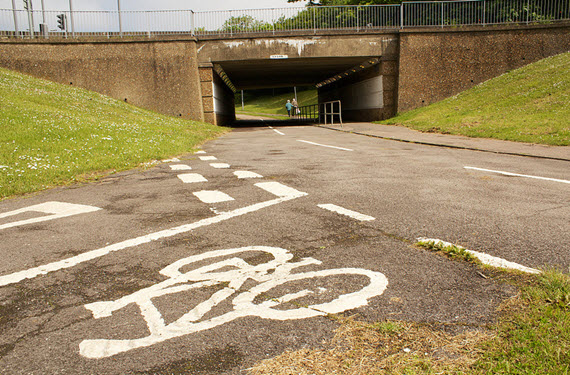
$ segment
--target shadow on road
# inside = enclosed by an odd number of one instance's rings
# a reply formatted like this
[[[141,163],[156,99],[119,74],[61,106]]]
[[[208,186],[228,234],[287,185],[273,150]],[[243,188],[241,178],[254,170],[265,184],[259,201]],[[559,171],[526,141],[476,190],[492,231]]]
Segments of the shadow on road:
[[[313,125],[315,122],[293,119],[289,120],[271,119],[260,119],[256,120],[252,119],[242,119],[236,120],[227,126],[234,128],[266,127],[269,126],[275,127],[286,126],[309,125]]]

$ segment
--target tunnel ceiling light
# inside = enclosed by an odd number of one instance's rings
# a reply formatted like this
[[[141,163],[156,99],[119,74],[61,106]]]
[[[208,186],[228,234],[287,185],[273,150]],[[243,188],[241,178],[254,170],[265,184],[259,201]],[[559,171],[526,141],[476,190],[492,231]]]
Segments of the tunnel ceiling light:
[[[315,86],[319,88],[327,85],[354,74],[363,70],[369,68],[378,64],[381,62],[380,58],[375,58],[369,60],[354,67],[344,72],[318,83],[318,84]]]

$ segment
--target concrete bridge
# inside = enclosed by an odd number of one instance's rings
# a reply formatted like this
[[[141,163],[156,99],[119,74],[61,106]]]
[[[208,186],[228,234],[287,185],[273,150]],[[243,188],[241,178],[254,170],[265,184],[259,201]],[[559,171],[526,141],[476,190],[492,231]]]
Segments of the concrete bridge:
[[[342,99],[345,120],[378,120],[441,100],[508,71],[550,56],[570,51],[570,22],[542,25],[471,27],[436,29],[414,29],[352,33],[332,32],[327,34],[257,35],[231,39],[211,37],[173,36],[161,39],[133,38],[118,40],[99,39],[51,40],[0,40],[0,66],[66,84],[93,90],[136,105],[170,115],[225,125],[235,118],[233,90],[318,84],[319,101]]]

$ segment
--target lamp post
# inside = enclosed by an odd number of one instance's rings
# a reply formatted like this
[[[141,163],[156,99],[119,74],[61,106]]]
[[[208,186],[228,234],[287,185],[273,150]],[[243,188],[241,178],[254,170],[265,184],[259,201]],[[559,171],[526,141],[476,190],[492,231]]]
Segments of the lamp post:
[[[119,35],[122,39],[123,35],[122,21],[121,8],[121,0],[117,0],[118,13],[119,31]]]
[[[12,0],[13,12],[14,23],[15,29],[15,36],[18,36],[19,32],[18,21],[17,16],[16,5],[15,0]]]
[[[72,0],[69,0],[70,15],[71,27],[72,33],[72,37],[75,37],[74,17],[73,12],[73,4]]]

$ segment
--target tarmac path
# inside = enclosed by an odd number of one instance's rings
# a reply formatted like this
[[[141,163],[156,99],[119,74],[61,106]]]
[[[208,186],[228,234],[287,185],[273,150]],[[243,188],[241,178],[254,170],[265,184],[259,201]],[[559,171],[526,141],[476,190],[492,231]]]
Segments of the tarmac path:
[[[317,345],[332,335],[337,323],[326,314],[356,314],[363,320],[399,319],[450,324],[459,328],[483,326],[495,320],[497,304],[517,292],[510,286],[482,277],[477,268],[413,246],[418,237],[439,239],[527,267],[557,266],[566,269],[570,266],[570,167],[565,160],[534,158],[399,142],[309,126],[275,126],[267,121],[267,126],[239,129],[205,145],[202,152],[158,164],[152,168],[115,174],[95,183],[56,189],[29,196],[0,202],[0,372],[4,374],[104,373],[109,374],[241,374],[256,362],[291,349]]]

